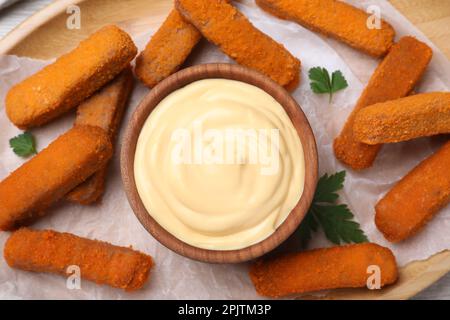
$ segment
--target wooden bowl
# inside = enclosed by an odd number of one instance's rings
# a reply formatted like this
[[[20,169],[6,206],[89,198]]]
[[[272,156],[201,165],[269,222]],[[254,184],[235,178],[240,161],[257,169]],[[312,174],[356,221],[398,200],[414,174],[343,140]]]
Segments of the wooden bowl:
[[[191,67],[177,72],[154,87],[138,106],[128,123],[122,143],[121,160],[121,174],[126,193],[131,206],[135,214],[147,231],[163,245],[179,254],[195,260],[213,263],[238,263],[256,258],[274,249],[285,240],[296,230],[306,213],[312,201],[316,187],[318,171],[318,161],[315,140],[313,133],[307,119],[299,106],[286,90],[270,79],[257,72],[238,65],[228,64],[205,64]],[[172,92],[185,86],[195,81],[209,78],[221,78],[242,81],[261,88],[272,96],[283,106],[297,131],[303,146],[305,162],[305,182],[303,194],[296,206],[281,225],[265,240],[245,248],[236,250],[211,250],[194,247],[178,239],[163,228],[153,219],[144,206],[137,191],[134,175],[134,160],[137,141],[142,128],[147,118],[160,101]]]

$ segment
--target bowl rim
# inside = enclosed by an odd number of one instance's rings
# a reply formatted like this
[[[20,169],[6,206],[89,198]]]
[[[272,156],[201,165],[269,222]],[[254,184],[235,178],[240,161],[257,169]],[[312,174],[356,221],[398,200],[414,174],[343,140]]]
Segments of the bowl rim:
[[[236,64],[218,63],[196,65],[183,69],[166,78],[153,88],[143,99],[134,111],[126,127],[122,142],[122,147],[120,157],[120,164],[122,180],[127,198],[134,213],[145,229],[159,242],[167,248],[181,255],[194,260],[212,263],[237,263],[255,259],[274,249],[287,239],[299,226],[312,202],[318,178],[318,160],[317,149],[314,135],[310,125],[302,109],[292,96],[282,87],[266,76],[258,72]],[[215,79],[218,78],[242,81],[260,88],[269,94],[282,105],[292,122],[300,138],[304,152],[305,174],[304,190],[297,204],[278,228],[271,235],[257,243],[241,249],[229,250],[215,250],[199,248],[186,243],[176,237],[159,225],[146,209],[141,200],[136,187],[134,175],[134,160],[137,141],[145,121],[161,100],[171,93],[193,82],[204,79]]]

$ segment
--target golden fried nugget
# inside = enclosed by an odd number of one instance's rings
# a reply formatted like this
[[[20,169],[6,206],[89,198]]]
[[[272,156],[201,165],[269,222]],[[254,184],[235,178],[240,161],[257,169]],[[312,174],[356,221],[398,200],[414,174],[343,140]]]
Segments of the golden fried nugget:
[[[407,36],[400,39],[398,43],[393,46],[383,61],[379,64],[353,110],[340,134],[334,141],[334,152],[336,157],[345,164],[354,169],[358,170],[370,167],[373,163],[382,145],[367,145],[356,140],[353,134],[353,126],[355,115],[362,109],[370,105],[407,96],[412,90],[424,72],[432,56],[432,50],[425,44],[412,37]]]
[[[78,108],[75,125],[86,125],[97,126],[109,133],[110,140],[113,141],[122,119],[125,107],[133,87],[133,75],[129,66],[111,82],[97,93],[81,104]],[[98,201],[103,194],[107,169],[107,164],[105,166],[66,195],[67,200],[85,205]]]
[[[356,115],[353,127],[354,135],[357,140],[370,145],[385,143],[393,143],[421,137],[429,136],[446,133],[450,133],[450,93],[444,92],[434,92],[430,93],[419,94],[372,105],[361,110]]]
[[[259,295],[270,297],[279,297],[288,295],[328,289],[365,287],[370,275],[368,267],[374,265],[380,268],[381,286],[393,283],[397,280],[397,267],[395,257],[389,249],[373,243],[364,243],[306,251],[274,258],[267,261],[261,260],[256,262],[250,269],[250,277]]]
[[[100,169],[90,177],[68,193],[65,197],[66,200],[71,202],[76,203],[83,205],[89,205],[95,203],[100,200],[104,192],[105,188],[105,184],[107,173],[107,164],[102,168]]]
[[[140,289],[146,282],[153,264],[152,257],[129,248],[116,246],[105,242],[83,238],[67,233],[61,233],[50,230],[37,231],[26,228],[21,228],[10,236],[4,247],[4,257],[10,267],[35,272],[42,272],[58,274],[68,276],[68,266],[79,266],[81,278],[129,291]]]
[[[309,29],[344,42],[354,48],[369,54],[373,56],[380,57],[386,54],[393,43],[395,32],[391,25],[382,19],[380,22],[380,28],[375,28],[369,29],[367,25],[370,20],[369,14],[362,10],[340,1],[332,0],[256,0],[256,3],[264,10],[280,18],[294,21]]]
[[[180,13],[200,31],[205,38],[217,45],[226,54],[242,65],[256,70],[266,75],[282,86],[292,89],[298,81],[300,69],[300,61],[291,54],[281,45],[262,32],[255,28],[245,16],[233,6],[224,0],[176,0],[176,7]]]
[[[378,229],[382,232],[386,239],[392,242],[399,242],[415,234],[442,208],[450,202],[450,140],[444,146],[431,156],[424,160],[397,183],[375,206],[375,223]]]
[[[174,8],[171,12],[163,24],[153,36],[147,45],[145,49],[138,57],[136,61],[135,74],[147,87],[151,88],[164,79],[179,69],[200,39],[201,35],[193,25],[188,22]]]
[[[112,155],[112,145],[106,132],[102,128],[87,126],[76,126],[52,142],[48,147],[10,174],[7,178],[0,182],[0,230],[11,230],[30,222],[46,213],[46,209],[52,204],[62,198],[71,190],[105,165]]]
[[[75,107],[111,80],[125,68],[136,55],[137,49],[129,35],[112,24],[101,29],[80,43],[78,47],[69,53],[62,56],[53,63],[47,66],[40,71],[12,87],[6,96],[6,111],[9,118],[17,127],[24,129],[45,124],[55,118]]]

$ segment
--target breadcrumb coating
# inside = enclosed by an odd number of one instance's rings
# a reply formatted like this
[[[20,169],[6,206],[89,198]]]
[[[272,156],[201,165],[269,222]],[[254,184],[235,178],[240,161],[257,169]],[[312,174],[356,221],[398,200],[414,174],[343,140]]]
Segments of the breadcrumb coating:
[[[68,277],[67,268],[74,265],[79,267],[81,278],[92,281],[98,284],[104,284],[129,291],[140,289],[148,279],[149,273],[154,263],[151,257],[147,255],[129,248],[116,246],[105,242],[83,238],[67,233],[61,233],[50,230],[37,231],[26,228],[22,228],[12,234],[5,244],[4,255],[6,261],[10,267],[35,272],[43,272],[57,274]]]
[[[371,145],[385,143],[392,143],[410,140],[416,138],[435,135],[439,134],[450,133],[450,93],[446,92],[434,92],[428,93],[420,94],[376,104],[365,108],[358,112],[356,116],[353,128],[354,134],[356,139],[364,143]]]
[[[367,25],[370,18],[369,14],[362,10],[340,1],[332,0],[256,0],[256,3],[264,10],[280,18],[294,21],[307,28],[343,42],[356,49],[376,57],[380,57],[385,55],[393,44],[395,32],[391,25],[382,19],[380,22],[380,28],[375,28],[369,29]]]
[[[352,112],[349,116],[340,134],[334,141],[334,151],[336,158],[353,169],[359,170],[371,167],[382,145],[368,145],[360,142],[354,137],[353,130],[354,119],[357,113],[362,109],[373,104],[396,99],[407,96],[413,89],[416,83],[419,81],[430,61],[432,56],[432,50],[425,44],[409,36],[402,38],[394,45],[386,56],[376,69],[369,82],[364,90]]]
[[[128,67],[112,81],[78,107],[75,125],[83,125],[98,126],[108,133],[111,141],[113,142],[120,125],[124,112],[126,104],[131,93],[133,85],[133,76],[130,67]],[[70,201],[86,205],[99,201],[104,192],[107,169],[107,164],[105,166],[66,195],[66,199]]]
[[[295,294],[329,289],[366,287],[369,278],[368,267],[374,265],[379,266],[381,273],[380,285],[383,286],[394,283],[397,279],[397,267],[395,257],[389,249],[373,243],[363,243],[312,250],[282,256],[267,261],[259,260],[250,268],[250,276],[258,294],[269,297],[280,297]]]
[[[375,223],[378,229],[382,232],[386,239],[392,242],[398,242],[406,239],[414,235],[423,228],[426,223],[433,218],[436,213],[450,202],[450,141],[449,141],[435,153],[423,161],[398,182],[375,206]]]
[[[64,113],[77,106],[121,72],[134,58],[137,53],[137,49],[129,35],[114,25],[110,25],[102,28],[80,43],[78,47],[57,59],[54,63],[47,66],[40,71],[12,87],[6,96],[6,111],[9,118],[16,126],[22,129],[27,129],[45,124]]]
[[[136,61],[135,74],[147,87],[151,88],[164,79],[179,69],[201,38],[201,35],[194,26],[185,20],[177,10],[173,9],[157,32],[151,38],[144,51],[141,52]]]
[[[112,155],[112,146],[108,135],[102,128],[88,126],[76,126],[56,139],[46,148],[13,172],[5,179],[0,182],[0,230],[11,230],[28,223],[45,214],[47,208],[60,199],[71,190],[89,177],[105,165]]]
[[[175,0],[176,7],[179,12],[201,32],[204,37],[219,47],[222,51],[241,65],[254,69],[266,75],[279,84],[291,90],[299,83],[300,61],[296,58],[280,44],[275,41],[268,36],[257,29],[251,23],[241,12],[224,0]]]

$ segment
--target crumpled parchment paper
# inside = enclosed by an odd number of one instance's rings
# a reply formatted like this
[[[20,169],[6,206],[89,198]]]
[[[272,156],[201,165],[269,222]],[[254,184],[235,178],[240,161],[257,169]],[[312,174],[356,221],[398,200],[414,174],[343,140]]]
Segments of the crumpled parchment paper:
[[[140,224],[130,208],[122,187],[119,167],[120,135],[108,177],[106,193],[101,204],[90,206],[75,205],[63,202],[51,208],[48,214],[32,226],[39,229],[49,228],[107,241],[119,245],[130,246],[154,256],[156,264],[148,284],[140,292],[128,293],[82,280],[81,290],[70,290],[66,288],[66,279],[60,276],[32,273],[10,269],[0,256],[0,298],[7,299],[27,298],[92,299],[245,299],[258,298],[247,274],[248,265],[214,265],[192,261],[176,254],[159,244]],[[292,22],[283,21],[267,14],[250,1],[241,1],[238,6],[258,28],[283,44],[302,61],[301,85],[293,94],[308,117],[316,137],[320,160],[320,175],[346,169],[335,158],[332,151],[332,140],[338,133],[377,64],[377,60],[356,51],[336,41],[324,38]],[[450,207],[443,209],[419,235],[401,244],[393,245],[387,242],[377,230],[373,221],[375,203],[407,172],[441,145],[447,137],[435,137],[383,147],[373,167],[363,172],[357,172],[347,169],[347,177],[344,190],[341,194],[342,201],[348,204],[371,241],[387,246],[393,250],[400,266],[415,260],[421,260],[450,247]],[[9,87],[37,71],[49,62],[11,56],[1,56],[0,64],[0,179],[4,178],[12,171],[24,162],[11,151],[8,144],[10,138],[21,132],[9,122],[5,113],[4,99]],[[396,39],[404,35],[412,35],[425,42],[433,48],[434,57],[423,79],[416,92],[448,90],[450,86],[450,63],[440,51],[404,17],[386,1],[366,0],[362,1],[350,0],[352,4],[366,9],[369,5],[379,5],[382,17],[391,23],[397,31]],[[332,71],[339,69],[343,72],[349,84],[348,88],[334,95],[333,102],[329,105],[327,96],[320,96],[310,92],[307,71],[313,66],[322,66]],[[37,139],[39,151],[73,125],[74,111],[59,119],[41,128],[31,130]],[[209,62],[232,62],[213,46],[203,41],[188,60],[187,65]],[[137,83],[123,123],[122,130],[136,106],[149,90]],[[154,30],[141,34],[132,34],[137,45],[142,49]],[[309,247],[321,247],[331,245],[319,231]],[[0,232],[0,249],[10,233]],[[295,241],[289,245],[296,246]]]

